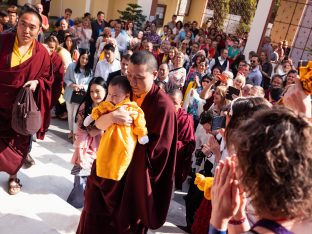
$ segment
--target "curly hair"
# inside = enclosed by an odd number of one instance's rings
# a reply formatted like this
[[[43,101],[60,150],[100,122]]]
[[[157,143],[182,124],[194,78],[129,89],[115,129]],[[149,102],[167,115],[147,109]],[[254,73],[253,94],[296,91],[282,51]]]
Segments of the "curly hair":
[[[227,143],[227,147],[231,147],[231,139],[236,136],[233,136],[233,135],[239,126],[245,122],[247,120],[257,111],[263,109],[270,109],[272,105],[265,99],[260,97],[240,97],[232,101],[230,108],[229,114],[231,117],[229,122],[226,127],[225,134],[226,141]]]
[[[278,107],[271,110],[261,110],[257,112],[244,124],[239,127],[236,132],[236,137],[232,137],[232,142],[237,153],[238,160],[238,164],[241,174],[239,179],[248,195],[251,199],[258,216],[269,215],[273,217],[294,218],[303,218],[310,217],[312,213],[312,127],[311,123],[303,117],[285,108]]]

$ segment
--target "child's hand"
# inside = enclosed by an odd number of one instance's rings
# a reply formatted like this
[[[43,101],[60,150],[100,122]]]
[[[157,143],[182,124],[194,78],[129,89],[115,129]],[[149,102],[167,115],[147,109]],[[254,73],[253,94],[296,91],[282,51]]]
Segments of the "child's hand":
[[[148,143],[149,141],[149,139],[147,135],[144,135],[146,136],[140,137],[138,139],[139,143],[143,145]]]
[[[91,115],[89,115],[84,119],[83,124],[86,128],[88,126],[95,120],[92,119]]]

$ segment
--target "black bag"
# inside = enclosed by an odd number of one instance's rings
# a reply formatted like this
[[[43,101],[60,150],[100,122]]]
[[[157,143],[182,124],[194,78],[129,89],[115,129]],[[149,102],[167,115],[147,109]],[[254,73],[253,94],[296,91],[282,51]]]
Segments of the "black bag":
[[[79,104],[83,101],[86,94],[86,91],[83,89],[82,89],[78,91],[73,91],[70,102],[73,103]]]
[[[40,128],[42,124],[41,112],[39,111],[34,99],[33,94],[29,87],[21,88],[19,92],[13,105],[12,113],[11,126],[14,131],[22,135],[32,135],[36,133]]]

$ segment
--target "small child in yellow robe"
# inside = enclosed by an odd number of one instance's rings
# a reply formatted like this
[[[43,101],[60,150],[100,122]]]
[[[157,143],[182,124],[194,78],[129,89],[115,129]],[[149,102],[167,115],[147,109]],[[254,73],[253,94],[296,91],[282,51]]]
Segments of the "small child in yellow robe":
[[[88,126],[92,122],[97,119],[102,115],[113,111],[119,108],[126,108],[126,110],[138,112],[132,116],[133,120],[133,126],[128,126],[113,124],[103,133],[98,149],[96,163],[96,170],[97,176],[108,179],[117,180],[117,181],[121,179],[128,167],[132,159],[136,144],[138,138],[139,144],[145,144],[149,142],[147,132],[146,123],[142,109],[138,106],[136,102],[131,102],[129,98],[130,98],[131,87],[129,82],[126,77],[119,76],[113,78],[109,84],[108,91],[108,95],[105,101],[101,102],[97,107],[93,108],[91,115],[85,118],[84,122],[84,126]]]

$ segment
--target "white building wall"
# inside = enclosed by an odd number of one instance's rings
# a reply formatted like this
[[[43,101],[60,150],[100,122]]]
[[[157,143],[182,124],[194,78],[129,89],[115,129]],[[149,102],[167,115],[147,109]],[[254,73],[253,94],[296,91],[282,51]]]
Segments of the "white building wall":
[[[248,57],[248,53],[251,51],[257,51],[259,45],[261,41],[262,35],[264,31],[266,26],[266,21],[270,12],[270,10],[273,0],[259,0],[255,16],[251,25],[249,34],[246,46],[245,47],[244,53],[247,59]]]

